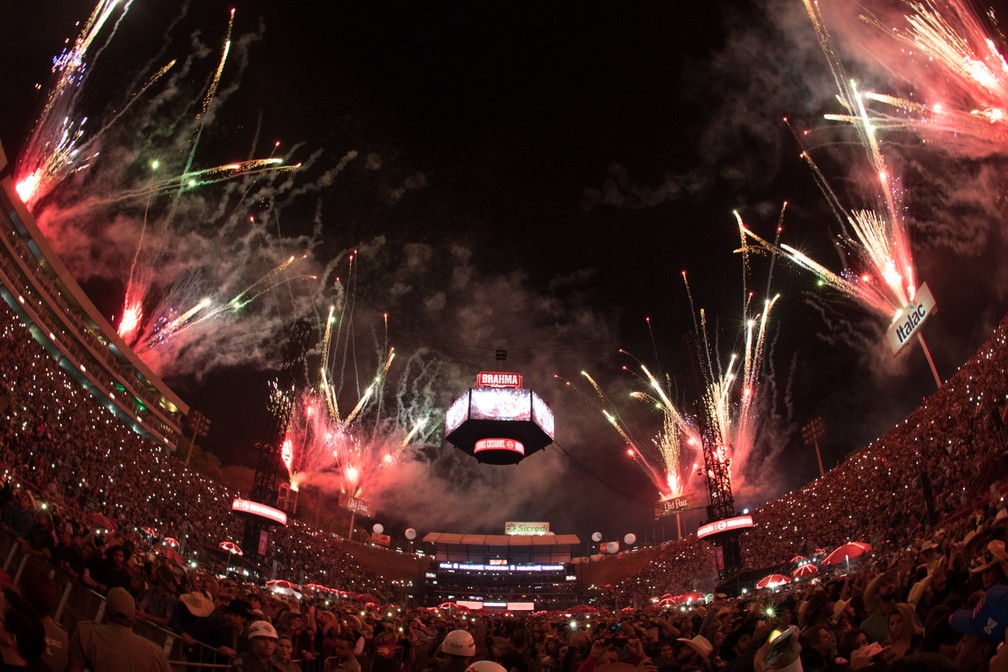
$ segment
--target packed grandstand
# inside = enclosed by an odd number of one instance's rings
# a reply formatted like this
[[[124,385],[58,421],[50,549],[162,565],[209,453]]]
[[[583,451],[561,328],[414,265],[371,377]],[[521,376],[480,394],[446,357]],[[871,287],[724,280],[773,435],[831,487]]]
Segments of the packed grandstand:
[[[221,540],[240,538],[240,519],[222,514],[237,494],[191,470],[160,444],[133,431],[71,379],[6,304],[0,304],[0,397],[5,569],[14,585],[23,582],[36,562],[53,567],[61,599],[45,606],[71,631],[77,620],[94,617],[103,593],[121,584],[147,610],[160,589],[161,622],[153,613],[148,633],[178,660],[185,659],[189,629],[170,614],[183,610],[195,591],[205,596],[223,614],[231,603],[290,625],[292,611],[303,615],[294,655],[304,661],[325,658],[328,623],[341,619],[372,645],[380,632],[393,632],[399,663],[421,670],[447,629],[461,624],[478,632],[479,655],[488,655],[514,632],[514,618],[485,615],[476,619],[453,592],[424,593],[425,576],[445,576],[430,557],[388,562],[394,551],[366,550],[294,519],[273,536],[277,576],[291,581],[269,586],[228,569],[227,555],[212,553]],[[812,483],[760,508],[756,526],[742,534],[745,564],[754,581],[735,597],[712,595],[716,578],[711,547],[694,536],[595,562],[560,563],[564,598],[530,614],[521,629],[542,652],[542,665],[568,666],[591,653],[590,640],[579,641],[573,613],[604,621],[610,613],[647,631],[657,622],[655,644],[670,637],[679,649],[704,632],[712,648],[706,658],[738,658],[736,629],[749,627],[747,611],[755,604],[781,603],[795,622],[810,621],[809,607],[829,600],[829,624],[837,644],[873,612],[872,581],[892,568],[902,603],[908,601],[924,626],[936,610],[965,606],[975,589],[990,588],[976,566],[1008,560],[1003,546],[1008,515],[1000,498],[1005,470],[1005,402],[1008,397],[1008,324],[1006,320],[948,382],[896,427]],[[760,570],[777,568],[787,577],[799,562],[815,565],[814,582],[798,580],[772,594],[754,587]],[[826,565],[822,553],[854,539],[866,542],[871,551],[845,564]],[[206,638],[203,653],[229,649],[227,635],[193,627]],[[179,552],[199,548],[203,554],[198,567],[179,565]],[[943,590],[920,589],[921,582],[935,585],[934,555],[942,559]],[[374,647],[360,654],[369,665],[383,664]],[[731,612],[714,630],[710,615]]]

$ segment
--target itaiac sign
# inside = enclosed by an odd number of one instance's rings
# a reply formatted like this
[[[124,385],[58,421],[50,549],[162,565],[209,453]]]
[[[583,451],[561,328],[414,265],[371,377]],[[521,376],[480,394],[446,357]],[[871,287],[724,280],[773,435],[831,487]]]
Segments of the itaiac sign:
[[[887,338],[894,354],[897,354],[920,328],[928,317],[936,312],[936,305],[932,293],[925,282],[917,291],[913,301],[899,313],[887,330]]]

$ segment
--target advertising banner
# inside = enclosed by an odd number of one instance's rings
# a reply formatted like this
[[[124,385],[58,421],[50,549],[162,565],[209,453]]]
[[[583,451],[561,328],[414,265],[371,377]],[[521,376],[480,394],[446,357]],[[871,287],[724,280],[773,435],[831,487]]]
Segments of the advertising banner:
[[[914,301],[909,304],[887,330],[887,338],[894,354],[898,353],[917,332],[929,316],[936,311],[936,305],[932,293],[925,282],[917,291]]]
[[[541,536],[549,533],[549,522],[506,522],[504,531],[505,535],[534,535]]]
[[[339,505],[343,508],[364,516],[373,518],[376,514],[376,510],[366,501],[349,495],[342,492],[339,497]]]

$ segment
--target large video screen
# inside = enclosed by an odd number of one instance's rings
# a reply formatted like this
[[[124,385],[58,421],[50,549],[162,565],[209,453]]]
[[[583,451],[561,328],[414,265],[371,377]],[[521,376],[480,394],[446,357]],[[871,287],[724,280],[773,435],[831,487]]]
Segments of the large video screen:
[[[445,433],[449,434],[459,427],[468,417],[469,407],[469,392],[467,391],[452,403],[449,407],[446,413],[446,428]]]
[[[531,421],[532,409],[530,398],[530,390],[526,389],[504,388],[475,388],[470,391],[471,395],[471,419],[481,419],[508,421]]]
[[[533,420],[551,439],[555,439],[554,432],[554,417],[551,408],[535,392],[531,392],[532,402]]]

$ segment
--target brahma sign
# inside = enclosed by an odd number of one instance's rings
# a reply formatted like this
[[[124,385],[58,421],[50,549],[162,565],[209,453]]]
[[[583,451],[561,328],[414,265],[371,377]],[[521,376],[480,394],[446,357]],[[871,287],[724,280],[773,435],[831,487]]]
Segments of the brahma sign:
[[[482,371],[477,374],[476,387],[501,387],[522,388],[522,378],[521,374],[510,372],[486,372]]]

